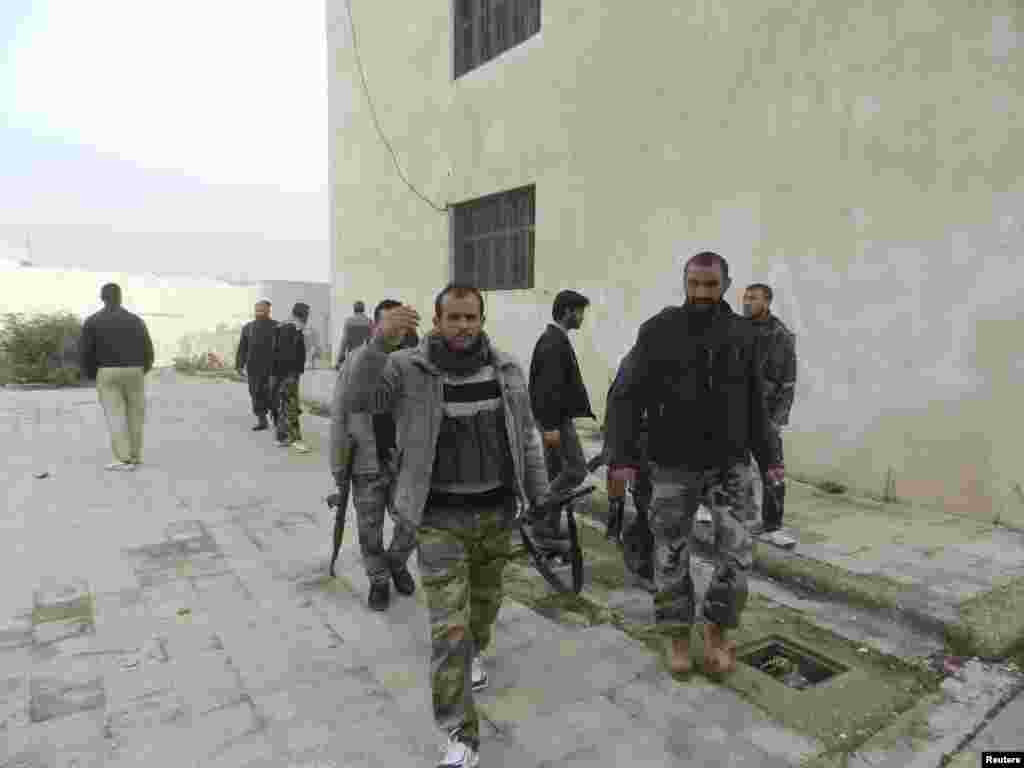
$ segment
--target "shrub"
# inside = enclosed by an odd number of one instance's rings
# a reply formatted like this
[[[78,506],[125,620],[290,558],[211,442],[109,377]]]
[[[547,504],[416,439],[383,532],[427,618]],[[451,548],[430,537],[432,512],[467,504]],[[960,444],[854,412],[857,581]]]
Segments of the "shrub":
[[[78,369],[64,366],[73,355],[82,331],[81,321],[73,314],[62,312],[27,317],[23,314],[9,313],[3,317],[3,327],[0,331],[0,353],[6,361],[2,367],[8,368],[10,378],[15,381],[37,383],[78,380]],[[66,371],[55,378],[57,371]]]

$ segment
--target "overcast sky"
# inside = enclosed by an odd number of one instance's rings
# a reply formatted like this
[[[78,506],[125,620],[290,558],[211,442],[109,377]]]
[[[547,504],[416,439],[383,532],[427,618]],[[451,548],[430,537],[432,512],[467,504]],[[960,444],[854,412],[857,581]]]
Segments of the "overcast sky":
[[[0,244],[22,249],[29,234],[35,262],[42,266],[73,265],[93,269],[223,274],[254,279],[329,280],[324,0],[178,0],[0,0],[0,39],[4,44],[0,70]]]

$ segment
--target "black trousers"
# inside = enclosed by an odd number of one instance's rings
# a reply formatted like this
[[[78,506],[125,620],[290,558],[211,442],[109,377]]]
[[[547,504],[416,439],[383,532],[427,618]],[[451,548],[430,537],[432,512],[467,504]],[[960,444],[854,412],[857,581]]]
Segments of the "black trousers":
[[[269,412],[273,412],[274,406],[272,399],[271,386],[271,378],[269,373],[260,373],[258,374],[248,373],[248,383],[249,391],[252,402],[253,413],[258,416],[265,416]]]

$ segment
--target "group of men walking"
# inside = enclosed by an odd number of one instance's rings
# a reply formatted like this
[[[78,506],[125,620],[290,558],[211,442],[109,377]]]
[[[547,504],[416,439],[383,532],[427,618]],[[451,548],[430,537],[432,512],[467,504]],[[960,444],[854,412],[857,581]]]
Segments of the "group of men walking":
[[[435,297],[432,331],[418,338],[419,313],[393,298],[379,302],[370,321],[361,302],[343,334],[331,416],[330,469],[338,487],[352,487],[371,609],[387,610],[392,582],[399,594],[412,595],[417,588],[407,563],[415,549],[430,620],[432,701],[436,723],[447,732],[439,768],[465,768],[479,765],[479,721],[472,696],[489,684],[483,660],[503,598],[503,571],[511,552],[513,528],[522,513],[538,537],[561,537],[559,496],[584,482],[588,470],[573,419],[594,417],[569,333],[580,328],[590,301],[575,291],[561,291],[554,300],[551,323],[537,342],[527,377],[519,363],[488,338],[483,294],[474,286],[451,283]],[[765,484],[762,532],[781,526],[784,476],[781,429],[788,421],[795,385],[795,347],[792,334],[770,312],[771,288],[753,283],[744,294],[744,319],[723,298],[731,283],[727,260],[715,253],[702,251],[684,264],[685,304],[664,309],[641,326],[635,343],[621,363],[608,395],[605,445],[598,463],[608,463],[609,538],[625,544],[626,566],[651,581],[657,631],[665,638],[668,667],[675,675],[691,672],[690,640],[697,604],[689,568],[697,517],[706,505],[714,528],[715,569],[703,602],[704,670],[714,677],[735,668],[735,647],[726,634],[737,626],[746,601],[753,540],[746,524],[750,458],[756,459]],[[144,416],[143,378],[153,365],[153,348],[143,321],[120,306],[120,288],[108,284],[101,292],[106,308],[86,321],[82,339],[82,369],[96,380],[118,462],[108,468],[134,468],[141,460],[141,427]],[[236,366],[247,373],[257,431],[275,423],[277,444],[308,453],[300,438],[298,384],[307,360],[303,332],[309,306],[298,302],[285,324],[271,320],[271,302],[262,299],[240,337]],[[630,485],[648,546],[629,546],[629,532],[623,533],[625,487]],[[395,524],[391,543],[385,550],[382,531],[389,512]]]
[[[435,720],[447,733],[440,768],[479,765],[479,725],[472,695],[488,686],[482,656],[490,644],[503,595],[502,579],[516,519],[523,512],[538,537],[561,537],[559,496],[584,482],[588,470],[573,419],[594,416],[568,333],[581,327],[589,301],[579,293],[562,290],[554,300],[551,323],[537,343],[527,377],[520,365],[485,334],[485,298],[475,286],[451,283],[436,296],[432,330],[421,339],[414,338],[421,318],[413,308],[390,299],[377,306],[372,321],[352,320],[343,334],[332,418],[330,467],[337,483],[352,483],[371,608],[387,609],[390,582],[407,595],[416,588],[405,564],[415,548],[430,618],[432,694]],[[746,601],[753,540],[746,524],[750,461],[755,458],[766,485],[763,531],[781,526],[784,473],[780,429],[788,421],[796,375],[793,335],[770,313],[771,289],[763,284],[750,285],[744,296],[744,319],[722,297],[731,285],[727,260],[707,251],[688,260],[683,271],[687,298],[684,306],[667,308],[643,324],[609,391],[603,461],[609,465],[609,538],[622,541],[622,501],[630,484],[651,546],[626,550],[627,566],[653,581],[656,625],[665,638],[668,666],[675,675],[691,672],[690,637],[697,604],[689,569],[696,513],[704,501],[715,527],[716,568],[704,600],[705,672],[719,676],[735,668],[735,647],[725,635],[737,626]],[[388,511],[395,521],[392,544],[384,551],[381,531]]]
[[[253,410],[257,420],[253,431],[269,430],[268,414],[273,419],[277,446],[291,449],[298,453],[309,453],[309,449],[302,441],[300,418],[299,380],[305,370],[307,353],[303,331],[309,318],[310,306],[302,301],[295,304],[288,322],[280,323],[271,318],[272,303],[267,299],[261,299],[254,306],[254,319],[243,326],[236,356],[236,371],[246,376]]]

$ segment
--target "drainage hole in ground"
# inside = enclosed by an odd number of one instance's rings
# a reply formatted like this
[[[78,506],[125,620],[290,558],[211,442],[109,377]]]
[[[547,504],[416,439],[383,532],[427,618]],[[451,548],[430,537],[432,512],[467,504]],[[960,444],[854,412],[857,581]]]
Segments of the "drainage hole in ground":
[[[780,638],[772,638],[739,657],[746,664],[768,675],[789,687],[801,690],[821,684],[846,671],[846,667],[836,662],[827,661],[796,647]]]

